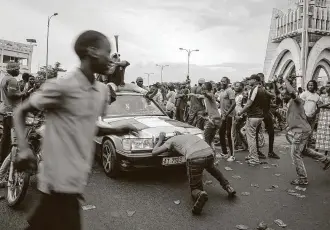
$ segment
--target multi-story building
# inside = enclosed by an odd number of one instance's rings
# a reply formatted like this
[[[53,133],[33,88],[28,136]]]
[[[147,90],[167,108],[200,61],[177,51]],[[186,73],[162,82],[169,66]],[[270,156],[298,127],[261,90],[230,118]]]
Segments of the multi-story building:
[[[266,79],[271,79],[276,75],[285,77],[289,75],[295,75],[298,77],[297,81],[299,86],[306,87],[307,82],[312,79],[317,80],[322,69],[330,80],[330,0],[288,0],[288,8],[285,10],[274,9],[271,22],[269,37],[264,66],[264,72]]]
[[[26,72],[31,73],[31,66],[33,49],[33,45],[32,45],[21,43],[5,40],[0,39],[0,71],[5,71],[7,63],[11,61],[19,62],[20,64],[20,72],[22,73]]]

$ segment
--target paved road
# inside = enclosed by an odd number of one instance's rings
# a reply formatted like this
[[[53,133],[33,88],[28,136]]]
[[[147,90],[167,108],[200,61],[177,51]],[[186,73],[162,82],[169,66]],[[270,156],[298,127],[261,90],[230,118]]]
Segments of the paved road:
[[[299,192],[307,198],[299,198],[289,195],[286,190],[295,188],[288,183],[296,176],[292,165],[287,144],[282,135],[276,138],[276,151],[281,155],[282,159],[278,161],[274,160],[268,160],[270,168],[265,170],[263,166],[251,167],[236,162],[228,163],[221,160],[218,166],[224,173],[238,192],[239,196],[234,200],[228,200],[226,194],[212,177],[205,172],[205,181],[213,180],[212,184],[204,186],[210,198],[201,216],[197,217],[191,215],[191,209],[192,203],[190,199],[187,181],[184,170],[148,170],[136,173],[131,173],[118,180],[112,180],[106,177],[99,167],[95,167],[85,194],[86,204],[95,205],[96,209],[82,211],[84,229],[89,230],[118,229],[141,230],[198,229],[209,230],[214,229],[229,230],[236,229],[235,225],[244,224],[255,230],[259,222],[263,221],[267,223],[274,229],[282,229],[273,223],[275,219],[281,219],[289,226],[285,229],[298,230],[330,230],[330,224],[330,172],[325,172],[319,168],[319,163],[309,159],[305,159],[307,169],[309,174],[310,184],[305,192]],[[25,201],[18,210],[10,210],[2,200],[0,204],[0,229],[8,230],[22,229],[25,225],[25,218],[30,209],[37,203],[38,195],[34,179]],[[245,152],[236,154],[238,159],[244,163]],[[280,186],[271,192],[264,191],[272,185]],[[250,196],[242,196],[241,192],[250,192]],[[231,167],[233,171],[224,170],[225,165]],[[233,175],[239,175],[242,179],[234,179]],[[259,184],[259,188],[251,187],[251,184]],[[174,204],[175,200],[180,200],[180,205]],[[272,166],[279,163],[279,167]],[[277,177],[273,174],[282,174]]]

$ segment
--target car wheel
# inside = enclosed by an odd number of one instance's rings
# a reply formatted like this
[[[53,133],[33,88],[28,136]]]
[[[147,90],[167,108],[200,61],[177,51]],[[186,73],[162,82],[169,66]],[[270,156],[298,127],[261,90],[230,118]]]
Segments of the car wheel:
[[[106,175],[111,178],[115,178],[119,176],[120,170],[118,162],[116,158],[116,153],[115,148],[112,142],[108,139],[104,141],[102,145],[102,154],[101,156],[103,169]]]

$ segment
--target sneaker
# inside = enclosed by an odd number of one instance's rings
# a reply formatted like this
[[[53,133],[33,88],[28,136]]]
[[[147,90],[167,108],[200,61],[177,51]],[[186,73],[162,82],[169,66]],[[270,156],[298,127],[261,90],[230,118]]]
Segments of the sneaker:
[[[225,188],[225,189],[227,192],[229,197],[234,197],[236,195],[236,191],[234,189],[231,185],[227,185]]]
[[[271,158],[276,159],[280,159],[280,158],[276,153],[272,152],[268,154],[268,157]]]
[[[330,168],[330,158],[326,158],[328,159],[324,162],[324,165],[323,170],[326,170]]]
[[[259,151],[258,154],[259,159],[266,159],[267,158],[263,153]]]
[[[205,191],[201,191],[199,194],[197,199],[195,203],[194,204],[192,211],[193,214],[198,215],[201,213],[203,208],[205,204],[208,200],[208,196],[206,192]]]
[[[251,158],[248,156],[246,156],[245,159],[245,161],[249,161]]]
[[[290,182],[292,183],[290,184],[295,185],[299,185],[297,186],[302,185],[308,185],[308,180],[306,179],[296,179]]]
[[[255,166],[260,165],[260,161],[258,161],[250,159],[250,160],[247,161],[248,165],[251,166]]]
[[[228,158],[229,156],[229,154],[226,154],[220,153],[221,158]]]
[[[235,161],[235,157],[234,156],[230,156],[227,160],[227,162],[231,162]]]

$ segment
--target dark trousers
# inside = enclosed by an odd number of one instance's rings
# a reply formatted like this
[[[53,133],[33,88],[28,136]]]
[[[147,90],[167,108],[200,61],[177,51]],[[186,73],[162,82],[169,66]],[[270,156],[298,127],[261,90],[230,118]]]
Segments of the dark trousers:
[[[212,144],[213,141],[217,131],[220,127],[221,122],[220,118],[218,119],[210,119],[206,121],[206,123],[204,131],[204,138],[205,142],[206,142],[212,147],[213,147]]]
[[[42,193],[40,201],[36,209],[31,217],[28,221],[30,226],[25,230],[81,230],[80,215],[80,210],[79,195],[73,194],[54,193],[50,194],[46,194]]]
[[[178,106],[176,109],[176,113],[175,117],[176,115],[176,120],[181,121],[183,122],[184,114],[184,109],[180,109]]]
[[[246,119],[242,118],[237,119],[233,118],[232,127],[232,134],[233,144],[234,149],[239,146],[243,147],[244,149],[248,149],[248,144],[246,138],[246,136],[241,133],[241,129],[245,126],[245,123]]]
[[[2,137],[0,143],[0,162],[3,162],[4,160],[8,155],[10,151],[11,140],[11,136],[12,118],[10,117],[4,117],[3,120],[3,132]]]
[[[204,110],[197,111],[194,109],[189,108],[188,124],[198,127],[198,128],[203,130],[204,128]]]
[[[222,153],[226,155],[228,154],[227,149],[226,136],[228,141],[230,152],[230,154],[233,155],[233,147],[231,134],[232,124],[232,117],[226,117],[226,119],[222,121],[219,131],[220,141],[222,152]]]
[[[220,171],[219,169],[214,166],[214,157],[215,156],[211,155],[207,157],[201,157],[187,160],[187,171],[191,192],[192,198],[195,200],[198,196],[201,191],[203,191],[203,182],[202,177],[204,169],[211,174],[214,178],[218,180],[221,186],[225,189],[227,185],[229,185],[228,181]]]
[[[271,153],[273,152],[274,138],[275,134],[274,130],[274,126],[272,117],[269,112],[264,115],[263,123],[264,121],[266,131],[268,132],[269,138],[269,153]],[[256,137],[257,147],[258,153],[259,151],[259,145],[258,147],[259,141],[259,134],[261,127],[261,123],[257,128],[257,133]]]

